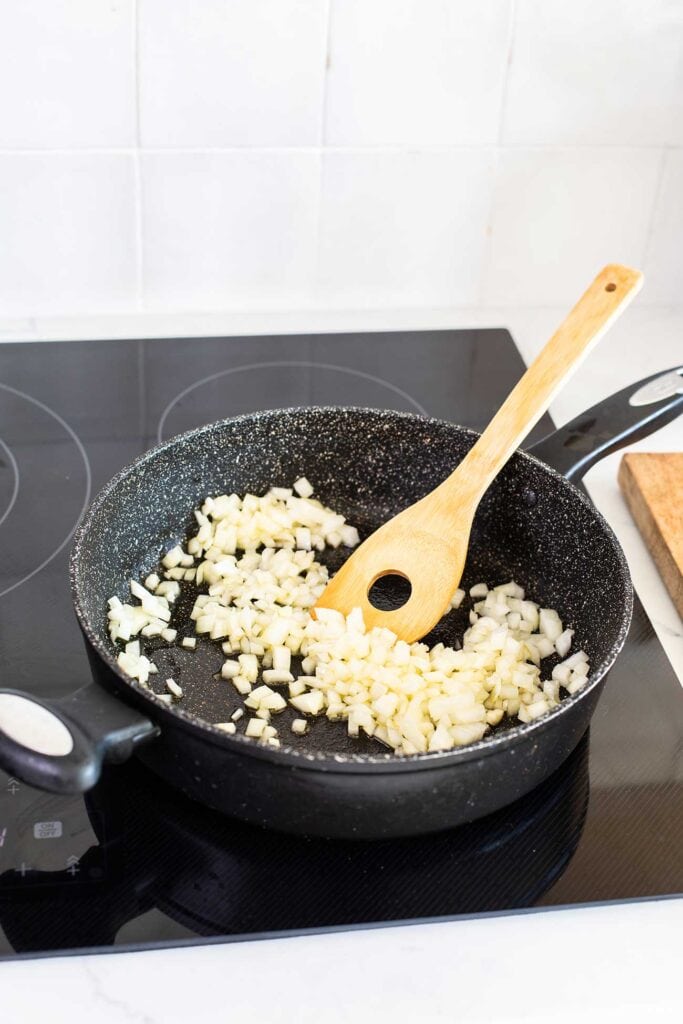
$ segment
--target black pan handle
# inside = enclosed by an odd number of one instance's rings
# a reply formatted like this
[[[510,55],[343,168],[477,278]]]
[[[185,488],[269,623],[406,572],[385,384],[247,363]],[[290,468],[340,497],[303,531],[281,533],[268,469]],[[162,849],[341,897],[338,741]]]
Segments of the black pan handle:
[[[603,457],[631,443],[642,439],[673,420],[683,412],[683,366],[653,375],[624,389],[592,407],[527,450],[571,480],[580,480],[587,471]]]
[[[10,689],[0,689],[0,767],[30,785],[54,793],[76,794],[90,789],[98,780],[104,761],[122,762],[130,757],[135,746],[158,735],[159,729],[152,721],[92,683],[59,700],[45,700],[28,693]]]

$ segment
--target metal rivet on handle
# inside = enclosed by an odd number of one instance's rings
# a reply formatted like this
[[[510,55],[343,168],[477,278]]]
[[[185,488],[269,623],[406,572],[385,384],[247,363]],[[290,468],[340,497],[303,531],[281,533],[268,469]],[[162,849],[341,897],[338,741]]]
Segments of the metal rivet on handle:
[[[629,399],[629,405],[634,406],[642,406],[667,399],[683,393],[683,367],[676,370],[665,373],[638,389]]]

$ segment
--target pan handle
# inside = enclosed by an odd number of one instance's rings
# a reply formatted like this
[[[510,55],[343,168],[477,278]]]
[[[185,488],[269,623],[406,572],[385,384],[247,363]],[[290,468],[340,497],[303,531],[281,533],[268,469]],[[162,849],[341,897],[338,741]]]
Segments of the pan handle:
[[[54,793],[75,794],[88,790],[97,782],[104,761],[122,762],[130,757],[136,745],[154,738],[160,732],[155,723],[92,683],[59,700],[45,700],[28,693],[10,689],[0,689],[0,767],[31,786]]]
[[[602,458],[626,445],[642,439],[673,420],[683,412],[683,366],[654,375],[629,386],[592,407],[528,449],[529,453],[546,463],[571,480],[580,480],[588,470]]]

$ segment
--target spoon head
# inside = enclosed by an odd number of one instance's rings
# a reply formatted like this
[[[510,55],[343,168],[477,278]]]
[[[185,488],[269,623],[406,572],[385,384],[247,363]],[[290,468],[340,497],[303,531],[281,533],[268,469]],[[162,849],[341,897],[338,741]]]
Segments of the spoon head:
[[[332,579],[317,602],[316,608],[330,608],[348,616],[355,608],[360,608],[367,628],[388,628],[406,643],[419,640],[431,630],[445,613],[461,579],[467,553],[469,534],[457,534],[446,539],[427,530],[401,523],[396,518],[374,533],[354,552]],[[370,592],[375,582],[386,575],[398,575],[408,580],[411,586],[410,595],[401,607],[384,610],[375,606],[370,599]]]

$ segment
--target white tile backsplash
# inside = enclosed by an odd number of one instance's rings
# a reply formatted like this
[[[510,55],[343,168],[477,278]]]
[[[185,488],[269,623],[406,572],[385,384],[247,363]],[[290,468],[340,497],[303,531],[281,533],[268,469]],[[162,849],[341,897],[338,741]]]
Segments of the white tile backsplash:
[[[675,149],[666,154],[663,172],[651,235],[648,246],[645,261],[646,280],[651,301],[665,303],[683,303],[683,149]],[[683,337],[680,344],[683,355]]]
[[[140,308],[159,314],[335,307],[364,309],[565,304],[572,301],[601,263],[617,259],[645,267],[646,283],[638,304],[681,304],[683,283],[683,0],[321,0],[24,0],[0,5],[0,339],[34,317],[133,312]]]
[[[331,46],[329,59],[326,130],[325,142],[335,146],[402,144],[462,145],[495,143],[497,135],[510,31],[512,0],[488,0],[484,3],[445,0],[332,0]]]
[[[309,303],[313,279],[321,160],[316,152],[268,152],[234,151],[196,154],[145,154],[142,165],[143,195],[144,281],[146,305],[152,309],[217,309],[250,306],[288,306]]]
[[[486,303],[505,305],[544,305],[573,303],[602,265],[615,261],[642,267],[662,156],[656,150],[607,148],[593,149],[510,149],[501,154],[492,210],[492,232],[484,295]]]
[[[428,304],[435,305],[476,304],[485,251],[487,220],[490,211],[494,156],[487,150],[473,149],[447,152],[328,152],[324,158],[319,261],[319,298],[337,307]]]
[[[0,154],[0,217],[2,243],[0,247],[0,315],[11,317],[53,313],[107,313],[136,308],[135,192],[132,155],[52,153],[48,154]]]
[[[25,148],[116,147],[133,145],[135,139],[134,0],[22,0],[15,2],[0,3],[0,149]]]
[[[518,0],[512,60],[508,80],[502,138],[504,143],[542,145],[618,144],[623,145],[663,145],[683,142],[683,2],[673,0]]]
[[[139,38],[141,133],[143,145],[210,147],[253,146],[299,146],[319,144],[321,136],[327,14],[327,2],[320,0],[193,0],[140,0]]]

